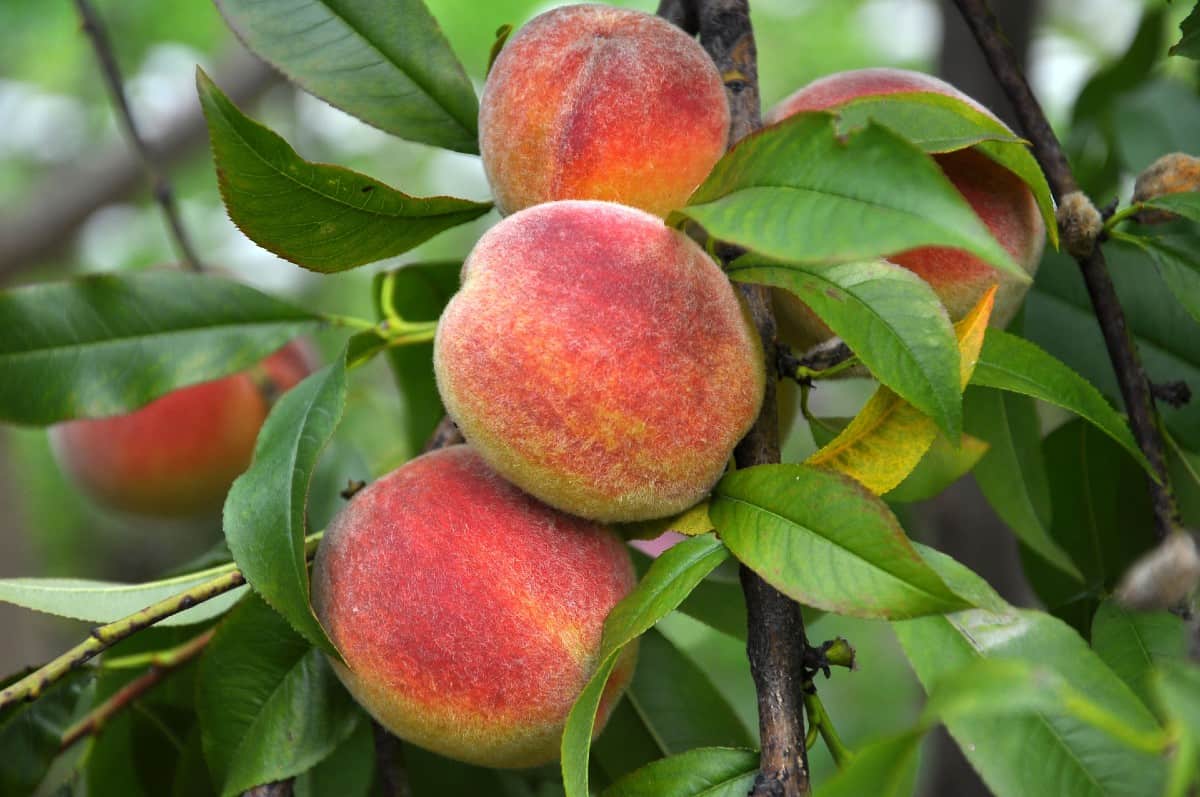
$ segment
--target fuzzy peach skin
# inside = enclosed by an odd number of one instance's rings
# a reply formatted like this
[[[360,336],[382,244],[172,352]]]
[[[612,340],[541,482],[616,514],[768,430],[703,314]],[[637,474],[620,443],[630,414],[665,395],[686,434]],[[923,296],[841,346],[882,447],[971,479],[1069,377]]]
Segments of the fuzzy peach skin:
[[[506,214],[546,201],[575,198],[617,201],[663,216],[682,205],[723,154],[728,136],[729,112],[721,76],[697,41],[663,19],[640,11],[596,5],[577,5],[553,9],[533,19],[508,41],[489,72],[480,107],[480,144],[483,163],[500,212]]]
[[[127,415],[67,422],[49,430],[55,460],[75,485],[103,507],[151,517],[188,517],[218,512],[233,481],[250,465],[258,432],[274,398],[306,377],[315,368],[315,356],[308,344],[297,340],[280,349],[249,371],[178,389]]]
[[[313,608],[349,666],[333,665],[349,692],[383,725],[398,736],[440,754],[478,765],[511,768],[535,766],[556,759],[568,711],[597,667],[603,624],[611,608],[632,590],[636,580],[629,554],[620,538],[604,526],[555,511],[501,479],[469,446],[459,445],[423,455],[370,485],[352,499],[326,530],[313,570]],[[634,673],[635,646],[623,654],[605,688],[595,726],[598,734]]]
[[[506,218],[481,238],[463,266],[462,287],[441,316],[434,345],[434,368],[444,405],[467,439],[496,470],[518,486],[562,511],[608,522],[642,520],[674,514],[698,502],[721,475],[736,443],[754,422],[763,398],[765,363],[758,337],[727,277],[693,241],[645,212],[611,203],[569,200],[539,205]]]
[[[1045,241],[1045,227],[1032,193],[1020,178],[979,152],[968,149],[933,156],[937,163],[997,239],[1030,276],[1036,273]],[[971,309],[991,284],[999,284],[991,325],[1005,327],[1019,308],[1028,287],[963,250],[941,247],[923,247],[889,256],[889,260],[918,274],[932,286],[955,321]],[[858,98],[905,92],[932,92],[955,97],[992,116],[990,111],[948,83],[927,74],[889,68],[874,68],[838,73],[814,81],[781,102],[766,118],[772,124],[799,112],[832,109]],[[805,349],[830,337],[830,330],[793,295],[784,291],[773,292],[783,334],[792,344]]]

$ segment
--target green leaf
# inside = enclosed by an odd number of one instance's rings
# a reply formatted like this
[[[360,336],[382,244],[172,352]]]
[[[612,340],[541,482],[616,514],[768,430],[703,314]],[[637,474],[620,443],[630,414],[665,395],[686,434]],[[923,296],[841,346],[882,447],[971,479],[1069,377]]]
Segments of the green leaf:
[[[373,725],[361,714],[353,732],[325,758],[312,768],[296,777],[294,788],[294,797],[326,797],[333,794],[339,797],[366,797],[370,795],[375,766],[375,754]]]
[[[916,773],[916,756],[923,733],[910,732],[876,741],[857,750],[848,765],[816,789],[815,797],[903,797],[911,794]]]
[[[1193,222],[1200,223],[1200,192],[1182,192],[1163,195],[1140,202],[1141,206],[1161,210],[1178,215]]]
[[[472,220],[488,212],[492,205],[449,197],[420,198],[409,196],[365,175],[341,167],[304,161],[279,135],[241,113],[202,70],[197,70],[197,86],[210,134],[220,190],[231,220],[254,242],[277,255],[307,269],[323,273],[335,273],[403,253],[445,230]]]
[[[596,671],[572,707],[562,737],[561,764],[566,797],[588,797],[588,762],[595,717],[605,685],[625,646],[649,629],[660,619],[678,606],[697,584],[728,556],[728,550],[711,534],[686,539],[664,552],[654,563],[635,589],[612,609],[605,623]]]
[[[46,776],[52,762],[59,755],[62,738],[77,713],[76,709],[93,679],[90,674],[79,673],[51,686],[36,702],[15,705],[0,713],[0,779],[0,793],[10,797],[24,797],[33,793]]]
[[[953,591],[974,606],[991,611],[1001,613],[1007,611],[1009,606],[984,578],[950,556],[930,547],[914,542],[913,545],[922,558]]]
[[[1179,303],[1195,319],[1200,322],[1200,260],[1195,253],[1193,237],[1175,237],[1164,235],[1153,237],[1136,236],[1114,231],[1113,236],[1118,240],[1138,246],[1151,257],[1163,281]]]
[[[1109,598],[1101,603],[1093,619],[1092,630],[1092,647],[1100,657],[1150,708],[1154,705],[1150,677],[1153,670],[1159,663],[1187,659],[1187,630],[1181,618],[1168,612],[1138,612],[1127,610]]]
[[[1139,750],[1068,711],[1042,710],[1005,715],[981,716],[961,715],[947,720],[947,728],[973,766],[997,797],[1021,797],[1045,793],[1048,783],[1056,795],[1144,795],[1160,793],[1165,766],[1161,757]],[[1025,662],[1057,674],[1104,714],[1118,719],[1130,735],[1158,736],[1163,729],[1127,686],[1094,654],[1074,631],[1058,620],[1040,612],[1012,609],[1000,614],[977,610],[946,616],[922,618],[893,624],[905,653],[927,691],[933,693],[948,676],[980,659]],[[1020,692],[1008,695],[1012,700],[1025,699]]]
[[[838,131],[844,134],[872,120],[894,131],[930,154],[946,153],[972,147],[1020,177],[1030,188],[1038,204],[1053,245],[1057,246],[1057,229],[1053,199],[1045,177],[1024,140],[1014,134],[1005,124],[986,112],[960,98],[933,92],[898,92],[859,98],[839,107],[834,111],[839,118]]]
[[[963,435],[957,447],[951,444],[948,438],[939,433],[915,470],[898,486],[885,494],[888,502],[908,503],[926,500],[935,497],[972,470],[988,451],[988,443],[969,435]]]
[[[713,237],[771,258],[795,262],[826,263],[861,261],[929,245],[956,247],[970,252],[1023,281],[1029,280],[928,155],[890,130],[874,124],[843,138],[836,133],[833,114],[803,112],[743,139],[719,161],[708,178],[689,200],[689,206],[673,214],[668,221],[676,225],[683,216],[697,222]]]
[[[665,754],[681,753],[696,747],[753,747],[757,740],[743,725],[737,714],[697,664],[659,632],[651,628],[640,639],[638,651],[638,666],[626,698]]]
[[[992,508],[1026,546],[1060,571],[1078,579],[1083,578],[1071,557],[1052,539],[1048,531],[1051,513],[1050,494],[1041,452],[1041,436],[1034,402],[1028,397],[979,388],[969,388],[964,396],[965,425],[969,433],[985,441],[990,448],[974,469],[976,480]]]
[[[397,269],[376,276],[373,287],[378,318],[382,320],[395,313],[408,322],[436,321],[446,304],[458,289],[462,261],[437,261],[406,264]],[[437,388],[432,363],[433,343],[429,342],[389,348],[387,358],[397,387],[403,399],[404,422],[403,427],[408,448],[414,455],[420,451],[445,413]]]
[[[346,397],[345,355],[285,393],[272,409],[259,434],[252,466],[233,484],[224,507],[224,533],[237,563],[249,584],[305,638],[334,657],[341,658],[317,620],[309,604],[309,583],[304,546],[307,495],[312,474],[322,451],[334,433],[343,411]]]
[[[745,600],[740,584],[736,577],[727,579],[718,571],[699,582],[677,608],[681,612],[716,630],[745,641],[747,635]],[[643,576],[655,560],[635,549],[630,550],[639,577]]]
[[[1177,55],[1200,60],[1200,5],[1197,5],[1181,23],[1180,27],[1182,35],[1180,40],[1167,51],[1171,55]]]
[[[84,579],[32,578],[0,579],[0,601],[45,613],[96,623],[109,623],[130,615],[148,606],[232,571],[237,566],[227,564],[188,574],[139,584],[130,584]],[[246,587],[240,587],[159,621],[158,626],[185,625],[203,622],[227,611],[245,593]]]
[[[930,417],[953,438],[961,433],[960,363],[954,329],[942,304],[927,283],[908,270],[885,261],[872,261],[825,266],[773,262],[747,254],[729,266],[729,276],[736,281],[773,285],[790,291],[810,307],[836,334],[842,338],[880,381]]]
[[[478,105],[471,82],[450,47],[437,22],[421,0],[218,0],[218,8],[244,44],[304,89],[368,123],[398,137],[468,153],[478,153],[477,132]]]
[[[604,791],[602,797],[744,797],[752,789],[759,767],[759,753],[749,750],[710,747],[695,749],[654,762],[626,776]]]
[[[241,793],[252,787],[305,772],[330,754],[354,732],[362,714],[338,681],[324,655],[297,634],[257,596],[250,596],[219,628],[201,662],[196,688],[196,704],[206,762],[222,797]]]
[[[961,669],[942,675],[931,692],[922,717],[923,724],[931,725],[937,722],[951,723],[957,720],[993,717],[1035,717],[1047,715],[1071,717],[1105,734],[1129,748],[1152,754],[1164,753],[1171,740],[1161,729],[1149,733],[1145,728],[1129,729],[1125,716],[1119,716],[1074,687],[1064,675],[1050,668],[1023,659],[992,659],[982,658],[967,662]]]
[[[1070,411],[1096,426],[1129,452],[1148,472],[1152,470],[1133,437],[1124,419],[1103,397],[1098,390],[1077,373],[1033,343],[999,329],[988,329],[971,384],[1019,393],[1051,403]]]
[[[317,316],[242,285],[213,277],[171,272],[148,272],[136,274],[94,275],[0,291],[0,421],[42,426],[74,418],[107,416],[129,412],[176,388],[222,377],[253,365],[318,320]]]
[[[1147,372],[1156,380],[1180,380],[1200,386],[1200,335],[1196,335],[1196,321],[1177,302],[1157,274],[1148,255],[1128,246],[1105,246],[1105,255],[1130,329]],[[1025,306],[1024,335],[1072,367],[1121,407],[1121,398],[1110,360],[1077,265],[1068,257],[1048,252]],[[1200,450],[1200,402],[1194,401],[1179,409],[1160,405],[1161,417],[1173,435],[1189,450]],[[1200,122],[1200,109],[1196,125],[1187,128],[1192,132]]]
[[[1192,662],[1177,660],[1160,662],[1155,674],[1154,685],[1160,707],[1164,713],[1181,723],[1193,740],[1200,739],[1200,669]]]
[[[886,505],[854,480],[836,473],[802,465],[757,466],[728,474],[717,484],[710,513],[724,542],[736,557],[776,588],[803,604],[850,616],[897,618],[954,611],[970,605],[953,592],[921,558]]]
[[[1153,518],[1143,472],[1110,439],[1082,421],[1074,420],[1055,430],[1042,444],[1049,486],[1055,501],[1054,518],[1049,530],[1053,539],[1071,558],[1082,575],[1082,582],[1042,572],[1033,561],[1025,561],[1027,577],[1046,606],[1086,634],[1092,624],[1091,615],[1099,598],[1110,593],[1131,564],[1155,544]]]

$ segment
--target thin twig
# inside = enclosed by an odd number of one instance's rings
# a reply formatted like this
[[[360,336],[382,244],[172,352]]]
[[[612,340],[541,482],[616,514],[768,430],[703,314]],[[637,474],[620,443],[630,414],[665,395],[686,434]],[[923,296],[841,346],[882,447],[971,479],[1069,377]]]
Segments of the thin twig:
[[[66,731],[60,744],[59,753],[63,752],[85,737],[100,732],[109,720],[155,686],[167,675],[198,656],[212,639],[215,629],[210,629],[178,647],[154,657],[152,665],[147,672],[128,683]]]
[[[805,675],[803,664],[807,643],[799,605],[770,586],[753,571],[743,566],[739,572],[746,600],[748,628],[747,651],[758,698],[761,750],[760,770],[751,797],[797,797],[811,793],[805,740],[803,690]],[[724,82],[731,113],[729,147],[761,126],[761,115],[755,42],[749,15],[749,0],[663,0],[658,11],[690,33],[699,35],[701,43],[716,64]],[[735,449],[735,460],[739,468],[780,462],[779,437],[775,395],[778,372],[776,353],[776,327],[767,286],[739,285],[762,341],[768,374],[763,408],[753,428]]]
[[[232,569],[191,588],[154,603],[139,611],[111,623],[94,628],[87,639],[0,692],[0,710],[23,700],[35,700],[51,685],[98,654],[138,632],[167,618],[234,589],[246,583],[240,570]],[[312,558],[322,534],[318,533],[306,538],[306,556]]]
[[[179,253],[184,262],[192,271],[203,271],[202,263],[191,244],[181,220],[170,183],[140,133],[128,103],[119,67],[103,22],[88,0],[75,0],[83,29],[90,39],[111,97],[129,139],[142,162],[145,170],[151,181],[153,195],[162,210]]]
[[[1081,271],[1099,323],[1127,411],[1134,436],[1158,479],[1149,481],[1156,531],[1160,539],[1181,528],[1181,519],[1167,468],[1165,449],[1150,383],[1131,335],[1101,248],[1097,245],[1087,254],[1076,258]],[[1076,191],[1078,187],[1062,148],[1021,70],[1020,64],[985,0],[954,0],[957,6],[983,51],[994,74],[1010,99],[1025,136],[1031,141],[1033,152],[1045,174],[1057,202]]]

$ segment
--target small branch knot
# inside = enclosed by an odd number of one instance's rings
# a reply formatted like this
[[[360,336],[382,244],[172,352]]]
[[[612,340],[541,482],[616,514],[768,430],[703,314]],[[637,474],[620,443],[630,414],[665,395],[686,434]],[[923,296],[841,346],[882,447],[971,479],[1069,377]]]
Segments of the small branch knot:
[[[1177,409],[1186,405],[1190,402],[1192,395],[1189,385],[1183,381],[1174,381],[1165,383],[1151,383],[1151,390],[1154,398],[1167,404],[1172,407]]]
[[[1200,556],[1193,536],[1187,531],[1175,531],[1155,548],[1142,556],[1126,572],[1116,590],[1117,601],[1130,608],[1144,610],[1172,608],[1187,598],[1200,581]]]
[[[1058,225],[1066,251],[1075,258],[1084,258],[1090,256],[1103,229],[1103,217],[1087,195],[1080,191],[1074,191],[1063,196],[1056,215]]]
[[[1190,155],[1176,152],[1162,156],[1143,171],[1136,179],[1133,197],[1133,202],[1138,203],[1154,199],[1163,195],[1200,190],[1200,159]],[[1139,212],[1136,217],[1141,224],[1155,224],[1168,222],[1174,219],[1175,215],[1162,210],[1146,209]]]

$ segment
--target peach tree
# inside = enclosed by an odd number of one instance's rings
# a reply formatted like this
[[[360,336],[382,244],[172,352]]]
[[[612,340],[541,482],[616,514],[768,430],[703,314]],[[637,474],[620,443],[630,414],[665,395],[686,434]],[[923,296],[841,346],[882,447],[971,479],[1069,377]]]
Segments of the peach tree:
[[[0,290],[0,421],[50,429],[61,466],[96,502],[151,516],[220,512],[225,544],[203,562],[140,584],[28,577],[0,580],[0,601],[92,624],[86,639],[50,662],[4,680],[0,696],[0,793],[405,795],[832,795],[912,793],[922,741],[941,724],[995,795],[1187,795],[1200,785],[1200,683],[1193,601],[1200,563],[1190,527],[1200,520],[1200,411],[1187,400],[1200,360],[1200,162],[1186,153],[1148,152],[1116,105],[1148,113],[1170,100],[1200,116],[1200,101],[1152,73],[1168,49],[1162,12],[1149,12],[1127,54],[1083,89],[1065,148],[1051,129],[985,1],[955,0],[1020,122],[1016,133],[971,97],[928,75],[879,68],[830,76],[800,89],[764,118],[747,0],[663,0],[656,14],[574,5],[498,31],[487,75],[469,75],[421,0],[216,0],[224,19],[248,47],[305,91],[395,137],[482,157],[496,203],[411,195],[362,172],[309,161],[196,72],[224,208],[249,240],[303,269],[328,276],[400,256],[442,232],[498,211],[504,216],[461,259],[380,268],[372,281],[373,318],[318,312],[203,270],[161,191],[189,269],[97,275]],[[334,499],[314,475],[344,416],[360,368],[385,360],[405,409],[406,446],[426,452],[390,472],[357,472],[328,528],[311,528],[310,503]],[[964,563],[910,537],[914,506],[970,473],[1017,542],[1039,609],[1016,606]],[[886,623],[928,696],[921,709],[848,746],[823,690],[869,667],[853,638],[819,639],[826,615]],[[678,614],[744,646],[758,727],[752,730],[705,658],[662,630]],[[810,399],[847,377],[873,381],[866,403],[818,413]],[[1200,5],[1169,52],[1180,63],[1200,58]],[[321,368],[311,361],[303,336],[321,330],[340,336],[340,352]],[[77,0],[117,98],[124,96],[94,11]],[[803,456],[780,453],[787,435],[812,437]],[[814,778],[808,756],[824,749],[834,768]],[[976,533],[974,517],[957,518],[964,539]]]

